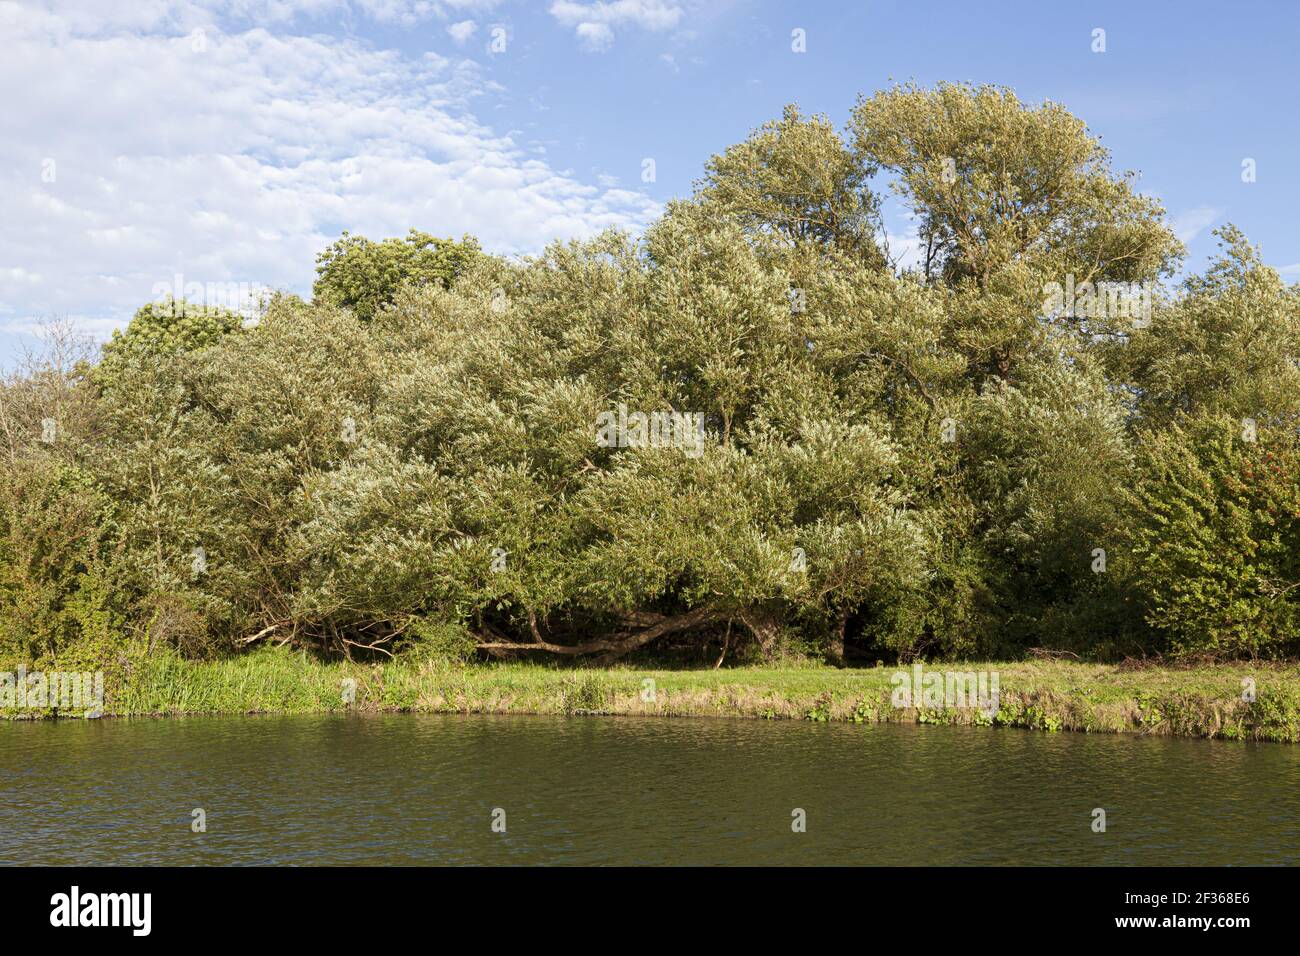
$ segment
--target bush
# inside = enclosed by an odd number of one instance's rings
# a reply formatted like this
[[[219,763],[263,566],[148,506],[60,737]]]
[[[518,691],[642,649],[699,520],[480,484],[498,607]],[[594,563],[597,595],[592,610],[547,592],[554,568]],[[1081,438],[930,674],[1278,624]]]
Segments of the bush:
[[[1134,574],[1150,625],[1168,637],[1171,648],[1180,654],[1219,657],[1272,657],[1300,652],[1300,476],[1300,444],[1290,430],[1259,430],[1254,441],[1244,440],[1242,422],[1220,417],[1176,423],[1170,429],[1144,436],[1141,453],[1142,478],[1133,491],[1134,523]]]
[[[476,639],[463,626],[454,622],[439,621],[427,618],[415,618],[410,621],[400,648],[402,655],[408,659],[438,665],[465,664],[475,657]]]

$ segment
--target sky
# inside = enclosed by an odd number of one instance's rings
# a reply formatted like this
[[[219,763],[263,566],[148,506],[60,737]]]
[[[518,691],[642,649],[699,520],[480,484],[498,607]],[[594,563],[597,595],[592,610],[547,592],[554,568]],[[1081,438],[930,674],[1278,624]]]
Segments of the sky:
[[[518,256],[611,227],[640,232],[672,198],[689,195],[707,160],[794,102],[843,126],[858,96],[901,82],[965,81],[1009,85],[1026,101],[1055,100],[1079,115],[1110,150],[1115,169],[1140,171],[1139,189],[1160,198],[1189,252],[1186,269],[1200,270],[1216,246],[1211,230],[1229,221],[1239,225],[1289,281],[1300,281],[1300,125],[1294,120],[1300,4],[1289,2],[1035,2],[686,0],[0,0],[0,365],[34,344],[44,321],[58,317],[101,339],[166,287],[218,284],[224,292],[273,288],[309,295],[316,254],[346,230],[377,239],[418,229],[440,235],[474,234],[492,252]],[[893,250],[905,249],[913,228],[904,208],[891,202],[886,219]]]

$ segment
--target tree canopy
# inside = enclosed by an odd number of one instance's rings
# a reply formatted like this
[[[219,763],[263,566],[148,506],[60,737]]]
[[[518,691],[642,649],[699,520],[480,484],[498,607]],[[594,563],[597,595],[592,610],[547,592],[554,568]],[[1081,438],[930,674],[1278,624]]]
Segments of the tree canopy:
[[[904,85],[858,101],[844,133],[794,107],[709,162],[694,197],[673,203],[640,238],[612,232],[513,262],[422,233],[378,243],[346,235],[321,255],[313,303],[281,297],[253,327],[205,312],[141,313],[107,349],[97,374],[13,378],[0,395],[3,421],[16,423],[0,517],[0,651],[63,656],[167,645],[195,655],[230,653],[268,638],[335,655],[386,654],[433,642],[483,656],[620,657],[637,652],[909,660],[925,656],[1020,656],[1033,647],[1109,660],[1126,655],[1282,656],[1300,652],[1300,467],[1297,297],[1232,225],[1206,271],[1165,287],[1183,252],[1156,202],[1138,193],[1080,121],[1055,104],[1024,104],[1007,89],[943,84],[931,91]],[[915,261],[891,261],[879,214],[891,187],[917,214],[922,250]],[[1106,283],[1141,289],[1146,312],[1119,308]],[[1060,289],[1093,291],[1086,310],[1064,307]],[[68,419],[44,441],[39,422]]]
[[[313,298],[317,302],[350,308],[360,320],[369,321],[380,310],[391,303],[402,284],[435,284],[447,289],[480,252],[478,241],[466,235],[459,242],[412,229],[405,238],[391,238],[376,242],[344,231],[341,237],[317,256],[317,278],[313,287]]]

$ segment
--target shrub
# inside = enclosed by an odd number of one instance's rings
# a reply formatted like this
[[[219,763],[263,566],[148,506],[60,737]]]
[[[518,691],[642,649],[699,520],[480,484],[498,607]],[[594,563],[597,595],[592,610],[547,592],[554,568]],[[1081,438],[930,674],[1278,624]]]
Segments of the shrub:
[[[1133,556],[1136,584],[1144,602],[1147,622],[1167,637],[1171,648],[1179,654],[1221,657],[1275,656],[1300,651],[1300,478],[1300,447],[1293,432],[1276,430],[1259,431],[1256,441],[1244,440],[1241,422],[1218,417],[1180,422],[1165,430],[1145,435],[1140,454],[1143,475],[1131,494],[1134,510]]]

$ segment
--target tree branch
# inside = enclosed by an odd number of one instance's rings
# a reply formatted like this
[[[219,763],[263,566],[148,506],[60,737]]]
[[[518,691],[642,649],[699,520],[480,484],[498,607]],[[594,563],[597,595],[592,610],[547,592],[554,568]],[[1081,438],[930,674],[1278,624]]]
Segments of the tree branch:
[[[596,653],[605,653],[615,656],[621,656],[665,635],[699,626],[719,619],[719,615],[710,608],[700,608],[681,614],[664,618],[657,623],[622,639],[603,639],[575,645],[554,644],[543,640],[531,643],[500,641],[479,642],[477,647],[490,652],[505,650],[542,650],[559,655],[574,656]]]

